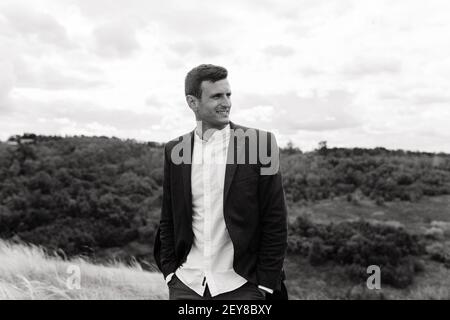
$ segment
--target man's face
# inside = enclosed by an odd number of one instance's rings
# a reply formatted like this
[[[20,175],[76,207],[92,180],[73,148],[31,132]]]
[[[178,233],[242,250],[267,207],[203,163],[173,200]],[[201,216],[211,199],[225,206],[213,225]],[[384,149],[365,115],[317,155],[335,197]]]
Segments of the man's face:
[[[202,121],[207,127],[221,129],[229,123],[229,115],[231,107],[231,91],[229,83],[227,79],[223,79],[215,82],[205,81],[201,83],[202,92],[201,99],[197,99],[197,121]]]

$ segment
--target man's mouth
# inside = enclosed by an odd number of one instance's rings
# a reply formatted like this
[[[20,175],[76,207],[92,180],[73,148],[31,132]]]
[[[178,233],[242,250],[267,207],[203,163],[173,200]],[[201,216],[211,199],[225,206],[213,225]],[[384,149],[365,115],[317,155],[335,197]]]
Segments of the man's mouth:
[[[215,112],[218,113],[220,115],[224,116],[228,116],[229,112],[229,110],[220,110]]]

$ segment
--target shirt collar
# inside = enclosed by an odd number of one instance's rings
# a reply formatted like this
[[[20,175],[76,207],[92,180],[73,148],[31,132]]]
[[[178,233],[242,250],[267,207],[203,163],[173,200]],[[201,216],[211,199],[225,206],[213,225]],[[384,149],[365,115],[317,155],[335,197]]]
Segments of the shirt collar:
[[[224,128],[219,130],[215,130],[213,134],[211,136],[207,141],[200,138],[198,131],[198,126],[196,127],[194,131],[195,133],[195,140],[206,143],[207,142],[212,142],[218,140],[223,140],[230,136],[230,123],[228,123]]]

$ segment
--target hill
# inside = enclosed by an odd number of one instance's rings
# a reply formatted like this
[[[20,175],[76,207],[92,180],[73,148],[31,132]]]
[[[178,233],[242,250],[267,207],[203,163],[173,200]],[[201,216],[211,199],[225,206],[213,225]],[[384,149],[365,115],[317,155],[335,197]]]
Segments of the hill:
[[[450,258],[450,155],[406,151],[400,150],[327,148],[323,142],[319,149],[305,153],[291,146],[281,150],[281,164],[289,214],[289,255],[287,261],[290,293],[294,299],[325,298],[348,298],[347,290],[356,286],[367,276],[365,268],[372,263],[380,264],[384,271],[384,282],[397,290],[391,297],[448,297],[449,284],[438,280],[449,276]],[[61,276],[56,282],[39,283],[40,276],[18,277],[5,266],[0,266],[1,294],[7,296],[32,294],[26,288],[53,288],[62,295],[43,289],[37,296],[58,297],[73,294],[75,298],[91,297],[94,288],[84,295],[65,290],[60,280],[66,278],[67,261],[73,258],[95,275],[115,268],[128,273],[135,271],[126,281],[143,276],[141,283],[152,274],[140,270],[155,271],[152,255],[153,241],[160,211],[163,173],[163,145],[152,142],[145,143],[102,137],[52,137],[25,135],[15,137],[7,143],[0,143],[0,238],[14,242],[35,244],[44,248],[3,245],[2,252],[16,252],[19,257],[33,256]],[[141,296],[140,289],[132,289],[127,284],[122,296],[111,288],[111,295],[123,298]],[[31,264],[33,259],[18,259],[17,266]],[[104,269],[112,260],[123,264]],[[109,293],[100,290],[98,295],[109,297]],[[335,283],[326,290],[322,283]],[[8,260],[13,261],[14,253],[10,253]]]
[[[100,137],[52,137],[27,134],[13,137],[6,143],[0,143],[0,238],[20,240],[40,245],[68,256],[83,254],[100,262],[110,258],[126,261],[136,257],[144,267],[151,268],[153,262],[151,249],[156,227],[159,221],[163,173],[163,145],[154,142],[138,143],[134,140]],[[418,202],[422,197],[450,194],[450,155],[412,152],[402,150],[327,148],[323,142],[321,147],[313,152],[304,153],[291,146],[281,150],[281,166],[289,211],[293,211],[297,205],[307,205],[344,196],[351,202],[363,197],[373,200],[379,207],[390,201]]]

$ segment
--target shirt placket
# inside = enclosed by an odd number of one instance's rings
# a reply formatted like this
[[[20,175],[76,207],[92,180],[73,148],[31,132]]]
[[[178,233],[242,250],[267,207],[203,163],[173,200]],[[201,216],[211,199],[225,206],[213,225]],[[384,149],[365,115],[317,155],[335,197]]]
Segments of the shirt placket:
[[[211,154],[212,152],[211,143],[206,142],[204,145],[204,153],[205,157],[204,166],[204,174],[203,178],[204,194],[204,248],[205,274],[207,281],[210,277],[212,244],[211,243],[211,187],[210,182],[212,172],[211,171]]]

